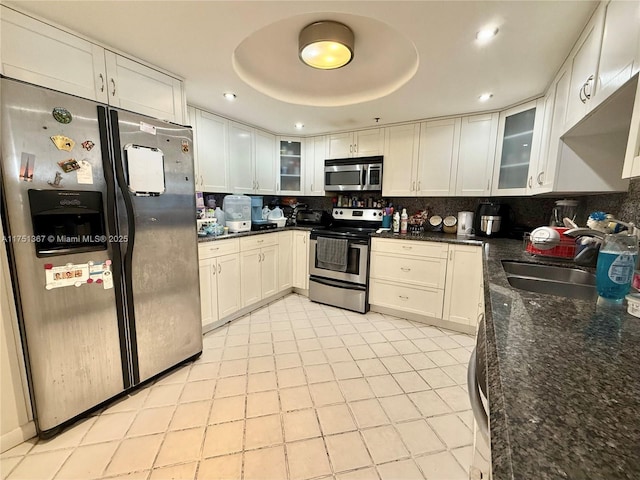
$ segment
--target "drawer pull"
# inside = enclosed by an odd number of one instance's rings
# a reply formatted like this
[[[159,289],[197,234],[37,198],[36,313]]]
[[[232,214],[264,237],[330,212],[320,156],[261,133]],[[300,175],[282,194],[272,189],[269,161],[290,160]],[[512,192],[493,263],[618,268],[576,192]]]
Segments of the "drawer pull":
[[[401,267],[401,270],[405,272],[407,272],[411,271],[411,268],[405,267]]]
[[[257,240],[257,243],[263,243],[264,240],[262,238],[261,240]]]
[[[411,250],[413,248],[410,246],[403,245],[402,248],[407,250]]]
[[[209,247],[211,248],[208,250],[213,251],[219,250],[219,247]]]
[[[399,295],[399,298],[406,301],[407,300],[410,298],[407,296]]]

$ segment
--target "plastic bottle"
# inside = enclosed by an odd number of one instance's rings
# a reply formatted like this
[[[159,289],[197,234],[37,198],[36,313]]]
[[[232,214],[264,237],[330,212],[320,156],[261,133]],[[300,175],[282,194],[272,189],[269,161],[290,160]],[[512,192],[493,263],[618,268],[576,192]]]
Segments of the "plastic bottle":
[[[224,212],[222,211],[220,207],[216,207],[215,212],[215,217],[217,221],[217,224],[223,226],[223,227],[226,225]]]
[[[406,211],[406,208],[403,208],[402,213],[400,217],[401,218],[400,223],[400,233],[402,234],[406,234],[408,229],[408,215]]]
[[[393,233],[399,233],[400,229],[400,216],[399,212],[396,211],[393,215]]]

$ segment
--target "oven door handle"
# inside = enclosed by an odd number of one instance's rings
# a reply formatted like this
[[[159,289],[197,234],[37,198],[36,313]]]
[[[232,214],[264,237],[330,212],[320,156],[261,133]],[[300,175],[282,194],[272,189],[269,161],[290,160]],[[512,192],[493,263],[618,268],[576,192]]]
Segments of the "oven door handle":
[[[351,290],[366,291],[366,288],[367,287],[353,284],[346,284],[342,282],[330,280],[328,279],[311,276],[309,280],[323,285],[344,289]]]
[[[468,393],[474,417],[478,425],[479,431],[487,443],[489,443],[488,416],[486,411],[482,402],[480,391],[476,375],[477,371],[476,356],[476,349],[475,347],[471,354],[468,366],[467,381]]]

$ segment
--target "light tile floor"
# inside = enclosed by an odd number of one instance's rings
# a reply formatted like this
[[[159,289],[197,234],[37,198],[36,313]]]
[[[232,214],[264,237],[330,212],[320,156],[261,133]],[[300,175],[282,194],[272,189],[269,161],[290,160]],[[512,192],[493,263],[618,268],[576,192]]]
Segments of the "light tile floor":
[[[204,354],[195,362],[182,367],[78,423],[50,441],[29,440],[0,456],[1,477],[10,480],[125,478],[130,480],[195,479],[289,479],[294,480],[334,478],[340,480],[373,479],[467,479],[472,450],[472,416],[466,390],[466,364],[474,342],[473,337],[372,312],[362,315],[313,303],[304,297],[293,294],[204,336]]]

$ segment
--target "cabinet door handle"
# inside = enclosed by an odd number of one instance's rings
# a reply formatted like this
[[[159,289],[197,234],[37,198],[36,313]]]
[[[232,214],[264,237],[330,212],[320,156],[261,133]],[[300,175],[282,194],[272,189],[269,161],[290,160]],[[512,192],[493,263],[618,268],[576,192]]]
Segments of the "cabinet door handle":
[[[112,96],[115,96],[116,94],[116,84],[114,79],[113,76],[110,80],[112,84],[113,88],[112,93],[111,91]]]
[[[353,145],[350,145],[350,153],[353,153]]]
[[[407,300],[410,298],[407,296],[399,295],[399,298],[406,301]]]
[[[218,273],[221,274],[222,268],[221,269],[221,264],[219,264],[218,267]]]
[[[537,176],[537,182],[540,186],[541,185],[543,184],[542,178],[544,174],[544,171],[541,171]]]
[[[586,102],[586,94],[584,97],[583,94],[586,86],[586,82],[581,88],[579,92],[579,98],[584,105]]]
[[[584,95],[587,100],[591,98],[591,84],[594,78],[594,75],[590,75],[590,76],[585,84],[584,89]],[[589,88],[588,93],[587,91],[587,87]]]
[[[449,253],[449,260],[452,261],[453,261],[453,255],[454,251],[452,249]]]
[[[529,188],[532,188],[532,176],[530,176],[528,180],[528,184]]]
[[[417,191],[420,191],[421,189],[421,181],[419,181],[418,180]]]
[[[411,271],[411,268],[403,267],[401,267],[401,270],[405,272],[407,272]]]
[[[415,184],[416,182],[414,181],[412,182],[411,191],[415,191]]]
[[[354,149],[354,153],[357,153],[357,144],[354,144],[353,149]]]
[[[216,273],[216,265],[213,265],[212,271],[212,275],[214,275],[215,277]]]
[[[101,74],[100,72],[99,77],[101,81],[101,84],[100,91],[103,92],[105,87],[104,77],[102,73]]]
[[[489,181],[488,179],[487,184],[486,190],[489,191],[490,189],[490,179]]]

